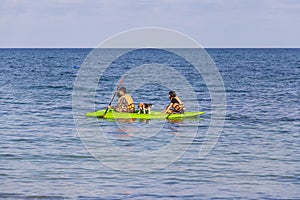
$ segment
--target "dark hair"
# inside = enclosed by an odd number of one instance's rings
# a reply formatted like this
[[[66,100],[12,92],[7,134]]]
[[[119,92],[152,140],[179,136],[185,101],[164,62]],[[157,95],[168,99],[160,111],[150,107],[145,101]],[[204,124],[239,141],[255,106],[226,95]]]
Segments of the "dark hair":
[[[172,97],[176,97],[176,95],[175,91],[169,91],[169,95]]]
[[[120,90],[120,91],[124,91],[122,92],[126,93],[126,88],[125,87],[121,87]]]

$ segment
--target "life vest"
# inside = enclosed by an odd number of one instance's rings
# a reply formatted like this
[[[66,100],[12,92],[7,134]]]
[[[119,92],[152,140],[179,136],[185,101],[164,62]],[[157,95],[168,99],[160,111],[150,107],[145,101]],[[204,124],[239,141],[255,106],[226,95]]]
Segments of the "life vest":
[[[179,97],[177,96],[172,98],[176,99],[179,103],[173,103],[173,106],[171,107],[173,107],[175,111],[180,112],[180,111],[185,109],[183,104]]]
[[[134,103],[132,98],[129,94],[125,94],[123,97],[125,98],[128,104],[128,110],[131,111],[135,110],[135,108]]]

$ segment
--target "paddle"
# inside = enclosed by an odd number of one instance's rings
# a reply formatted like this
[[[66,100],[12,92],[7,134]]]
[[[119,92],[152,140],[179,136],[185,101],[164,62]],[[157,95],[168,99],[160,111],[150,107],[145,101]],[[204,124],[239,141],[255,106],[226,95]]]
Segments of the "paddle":
[[[166,118],[167,120],[172,113],[165,113],[164,111],[160,113],[162,114],[160,115],[163,115],[167,114]]]
[[[117,87],[114,93],[114,95],[113,95],[109,104],[107,107],[107,108],[104,113],[102,117],[104,118],[107,112],[108,112],[109,106],[111,106],[112,103],[115,97],[117,92],[119,89],[121,85],[123,80],[124,80],[125,76],[125,73],[121,78]]]
[[[169,113],[166,118],[167,119],[169,119],[169,116],[173,113]]]

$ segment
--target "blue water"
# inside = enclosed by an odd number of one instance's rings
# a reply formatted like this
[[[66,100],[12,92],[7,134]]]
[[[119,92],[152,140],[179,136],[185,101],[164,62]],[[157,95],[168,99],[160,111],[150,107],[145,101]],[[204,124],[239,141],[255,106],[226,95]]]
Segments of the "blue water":
[[[17,199],[34,199],[38,198],[61,199],[69,198],[86,199],[248,199],[299,199],[300,195],[300,72],[300,49],[207,49],[223,77],[227,99],[227,113],[222,133],[214,149],[203,159],[198,158],[199,150],[210,121],[210,97],[203,80],[196,79],[193,73],[184,73],[189,80],[198,81],[201,87],[196,90],[200,108],[207,113],[200,119],[199,130],[190,148],[181,158],[162,169],[146,173],[128,173],[112,169],[104,165],[89,153],[80,139],[75,126],[72,109],[72,100],[73,84],[80,66],[92,49],[0,49],[0,56],[0,183],[0,198]],[[122,128],[130,126],[130,130],[119,129],[116,121],[86,119],[89,126],[100,125],[106,131],[108,136],[115,144],[128,151],[148,151],[162,147],[175,137],[180,126],[190,130],[196,124],[190,120],[175,122],[170,121],[130,122],[119,122]],[[107,77],[102,78],[105,84],[98,87],[95,102],[97,108],[104,108],[113,93],[107,89],[113,89],[122,71],[107,71]],[[135,91],[134,97],[136,101],[148,100],[155,101],[155,109],[162,109],[167,102],[167,96],[163,95],[169,90],[156,84],[148,86],[152,92],[141,89]],[[161,135],[154,136],[152,140],[147,140],[143,137],[139,138],[135,129],[146,128],[164,123]],[[136,62],[148,58],[150,52],[145,52],[145,56],[139,54],[136,60],[121,61],[125,63]],[[159,60],[159,55],[152,51],[150,58]],[[176,60],[175,64],[183,64],[181,60]],[[191,109],[194,103],[186,102]],[[163,78],[164,74],[156,74]]]

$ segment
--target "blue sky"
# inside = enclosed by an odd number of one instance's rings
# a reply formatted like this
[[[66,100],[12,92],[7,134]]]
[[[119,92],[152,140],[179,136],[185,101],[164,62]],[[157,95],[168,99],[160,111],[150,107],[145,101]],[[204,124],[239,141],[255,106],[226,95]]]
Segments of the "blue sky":
[[[189,35],[205,47],[300,47],[300,1],[296,0],[183,0],[110,0],[17,0],[0,0],[0,47],[94,47],[109,36],[128,29],[143,27],[163,27],[173,29]]]

